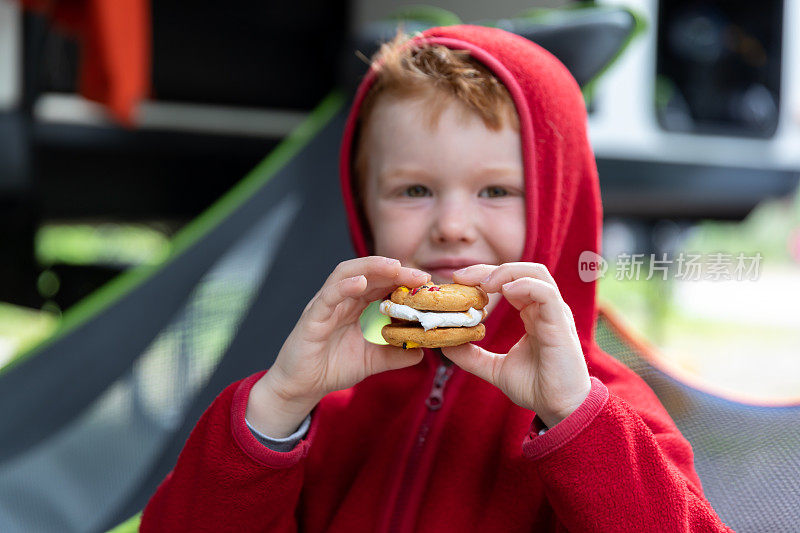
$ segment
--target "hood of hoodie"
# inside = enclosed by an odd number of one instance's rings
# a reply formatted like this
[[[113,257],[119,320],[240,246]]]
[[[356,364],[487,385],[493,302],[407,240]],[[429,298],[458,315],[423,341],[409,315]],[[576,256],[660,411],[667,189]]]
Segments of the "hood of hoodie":
[[[562,63],[538,45],[518,35],[496,28],[468,25],[432,28],[410,39],[405,45],[429,43],[469,51],[472,57],[483,63],[507,88],[514,102],[519,118],[526,191],[526,241],[521,261],[543,263],[552,274],[564,299],[572,311],[584,354],[589,355],[594,350],[593,329],[596,316],[596,281],[583,282],[579,275],[579,257],[584,250],[600,254],[602,218],[599,184],[595,161],[587,137],[585,104],[577,83]],[[370,255],[365,234],[353,194],[352,151],[360,107],[375,78],[375,71],[370,69],[358,87],[346,124],[340,152],[340,178],[352,241],[358,256]],[[486,338],[478,344],[489,350],[505,353],[525,332],[518,312],[503,299],[486,320]]]

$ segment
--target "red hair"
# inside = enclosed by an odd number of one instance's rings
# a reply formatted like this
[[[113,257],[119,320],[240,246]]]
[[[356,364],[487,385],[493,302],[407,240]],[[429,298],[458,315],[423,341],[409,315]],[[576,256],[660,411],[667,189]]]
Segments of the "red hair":
[[[452,103],[460,104],[461,112],[477,114],[489,130],[498,131],[507,124],[519,132],[519,121],[513,101],[505,86],[480,62],[472,58],[467,50],[454,50],[441,45],[424,45],[402,46],[411,37],[399,29],[396,36],[390,41],[383,44],[372,58],[370,68],[376,72],[376,77],[360,108],[353,157],[356,189],[360,189],[367,171],[367,155],[363,145],[372,112],[380,97],[384,96],[399,99],[419,99],[424,101],[429,112],[427,119],[427,127],[435,128],[442,113]]]

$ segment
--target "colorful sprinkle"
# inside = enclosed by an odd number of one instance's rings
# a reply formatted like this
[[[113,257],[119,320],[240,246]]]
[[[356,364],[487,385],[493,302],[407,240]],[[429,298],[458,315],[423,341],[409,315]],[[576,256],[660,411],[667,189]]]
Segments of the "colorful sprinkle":
[[[423,285],[423,286],[413,289],[410,294],[413,296],[414,295],[422,289],[425,289],[430,287],[426,285]]]
[[[406,293],[410,292],[410,290],[409,288],[404,286],[400,286],[399,289],[402,292]]]
[[[436,286],[434,286],[427,289],[430,291],[440,291],[440,287]]]

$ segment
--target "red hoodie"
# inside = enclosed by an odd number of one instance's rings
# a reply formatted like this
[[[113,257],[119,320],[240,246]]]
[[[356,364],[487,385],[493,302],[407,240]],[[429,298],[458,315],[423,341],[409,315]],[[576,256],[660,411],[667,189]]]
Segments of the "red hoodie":
[[[546,432],[535,413],[515,405],[499,389],[455,366],[446,369],[431,350],[417,366],[373,375],[352,388],[327,395],[314,410],[309,433],[290,453],[272,451],[257,441],[244,422],[249,391],[263,372],[228,386],[210,406],[192,432],[173,471],[165,478],[143,513],[141,531],[431,531],[600,531],[673,532],[686,531],[728,531],[705,499],[693,463],[693,452],[649,387],[629,369],[599,349],[592,338],[596,314],[594,282],[580,281],[577,260],[582,251],[600,252],[602,216],[596,165],[587,139],[585,110],[578,86],[562,64],[533,42],[498,29],[465,25],[431,29],[415,38],[466,50],[488,66],[507,87],[518,110],[526,180],[527,240],[522,260],[546,264],[573,314],[592,380],[591,394],[573,414]],[[351,190],[351,148],[358,109],[374,77],[370,73],[359,87],[344,134],[340,170],[352,237],[358,255],[369,254]],[[505,353],[524,333],[519,314],[503,300],[486,320],[487,337],[478,344],[492,351]],[[442,398],[440,408],[428,407],[430,395]]]

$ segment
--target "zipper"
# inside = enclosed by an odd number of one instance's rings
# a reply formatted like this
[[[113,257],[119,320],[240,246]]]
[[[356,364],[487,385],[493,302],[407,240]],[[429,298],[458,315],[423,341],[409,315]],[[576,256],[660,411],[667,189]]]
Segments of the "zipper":
[[[455,365],[440,364],[436,372],[431,389],[425,403],[427,410],[419,429],[415,441],[404,470],[401,485],[389,523],[388,532],[399,532],[403,522],[405,509],[409,498],[409,489],[417,472],[417,464],[420,460],[425,443],[437,411],[441,409],[444,401],[444,391],[447,381],[453,373]]]
[[[452,375],[453,369],[452,365],[448,366],[440,363],[434,380],[433,385],[425,404],[431,412],[441,409],[443,402],[443,394],[445,385],[450,376]]]

